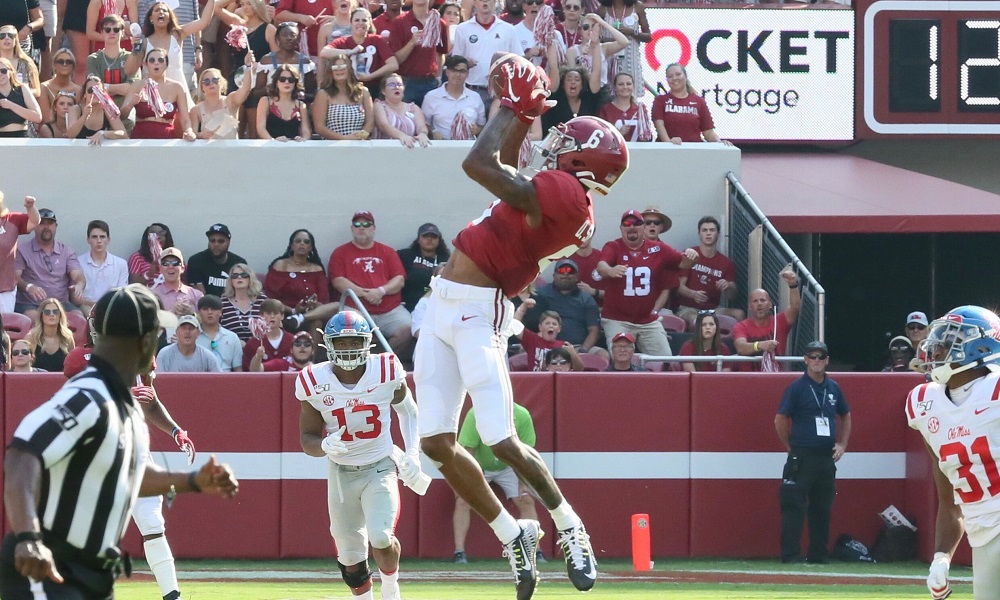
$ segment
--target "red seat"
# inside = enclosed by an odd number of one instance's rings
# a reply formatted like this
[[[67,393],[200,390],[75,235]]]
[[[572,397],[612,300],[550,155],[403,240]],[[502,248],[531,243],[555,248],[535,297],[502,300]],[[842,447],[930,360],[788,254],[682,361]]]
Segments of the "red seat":
[[[67,312],[67,324],[69,328],[73,333],[76,346],[86,346],[89,336],[89,326],[87,319],[77,312]]]
[[[685,332],[688,324],[681,318],[675,315],[663,315],[660,319],[661,323],[666,331],[681,333]]]
[[[609,364],[609,360],[601,355],[586,353],[581,353],[579,356],[584,365],[584,371],[599,372],[607,371]]]
[[[509,367],[512,372],[527,372],[532,370],[532,364],[527,354],[522,352],[509,358]]]
[[[731,336],[733,329],[738,322],[738,320],[730,316],[718,313],[715,314],[718,321],[720,335],[724,337]]]
[[[668,364],[673,364],[663,361],[647,361],[643,368],[647,371],[660,372],[664,371],[669,370]]]
[[[0,317],[2,317],[3,327],[10,337],[11,341],[13,341],[25,338],[32,326],[32,322],[31,318],[23,314],[17,313],[3,313]]]

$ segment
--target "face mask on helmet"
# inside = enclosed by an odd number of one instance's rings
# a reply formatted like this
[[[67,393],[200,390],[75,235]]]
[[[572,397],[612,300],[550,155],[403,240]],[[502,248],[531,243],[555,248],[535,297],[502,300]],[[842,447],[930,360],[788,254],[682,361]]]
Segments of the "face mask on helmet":
[[[535,172],[548,169],[558,169],[573,175],[590,191],[606,196],[611,188],[628,166],[628,151],[624,140],[616,129],[597,118],[591,117],[577,117],[564,124],[553,127],[539,145],[534,145],[527,167]]]
[[[920,361],[919,370],[931,374],[933,381],[944,384],[948,382],[952,376],[965,371],[994,363],[1000,359],[1000,340],[995,339],[982,325],[990,326],[993,319],[963,316],[954,312],[934,321],[929,325],[927,338],[919,343],[917,357]],[[980,308],[984,313],[993,314]]]

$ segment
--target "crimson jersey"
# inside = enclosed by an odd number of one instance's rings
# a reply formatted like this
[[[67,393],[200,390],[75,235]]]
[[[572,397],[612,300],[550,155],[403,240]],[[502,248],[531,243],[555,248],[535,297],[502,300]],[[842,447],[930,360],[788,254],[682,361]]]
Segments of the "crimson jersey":
[[[374,289],[383,286],[396,276],[405,276],[405,271],[397,252],[389,246],[375,241],[370,249],[361,249],[351,241],[335,249],[330,258],[329,269],[331,282],[335,277],[344,277],[360,287]],[[362,300],[367,310],[372,314],[384,314],[401,305],[401,291],[394,294],[386,294],[379,305],[374,305]]]
[[[1000,533],[1000,474],[995,459],[1000,456],[1000,373],[992,371],[987,375],[975,380],[961,405],[956,405],[945,393],[945,385],[934,383],[921,384],[912,390],[906,399],[905,412],[909,426],[919,432],[939,461],[938,465],[954,489],[954,502],[961,508],[970,545],[976,548],[987,544]],[[963,392],[952,391],[952,398]]]
[[[487,277],[497,282],[505,295],[511,298],[529,285],[540,272],[539,263],[549,257],[567,254],[592,236],[595,226],[592,201],[580,183],[573,175],[557,170],[545,170],[536,174],[532,180],[542,212],[542,223],[537,229],[528,226],[524,212],[498,200],[494,201],[479,218],[471,222],[453,241],[454,246],[471,258]]]
[[[672,138],[678,136],[684,142],[702,142],[702,132],[714,129],[714,123],[706,103],[703,98],[694,94],[690,94],[683,98],[678,98],[670,93],[654,98],[651,114],[653,121],[662,120],[668,135]]]
[[[631,250],[621,238],[608,242],[601,251],[601,259],[610,266],[625,265],[628,269],[623,277],[603,278],[604,300],[602,311],[603,318],[637,324],[648,324],[659,318],[653,311],[655,303],[662,290],[669,288],[676,277],[676,270],[683,258],[681,254],[663,242],[647,240],[637,249]]]
[[[379,35],[370,34],[359,44],[350,36],[339,37],[329,44],[328,48],[343,50],[350,50],[360,46],[365,50],[361,53],[350,56],[356,73],[370,74],[382,68],[390,57],[394,56],[387,40]]]
[[[706,257],[701,253],[699,246],[692,247],[700,256],[697,262],[689,269],[682,271],[681,275],[687,277],[686,286],[693,291],[702,291],[708,296],[708,300],[702,304],[690,298],[684,298],[679,301],[681,305],[702,309],[713,309],[719,306],[721,299],[721,292],[716,285],[719,280],[735,281],[735,268],[730,259],[718,251],[712,258]]]

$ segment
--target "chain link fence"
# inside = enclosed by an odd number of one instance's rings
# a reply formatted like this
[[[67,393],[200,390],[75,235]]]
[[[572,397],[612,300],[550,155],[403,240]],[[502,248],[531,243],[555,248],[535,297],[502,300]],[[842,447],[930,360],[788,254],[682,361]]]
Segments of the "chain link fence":
[[[800,281],[801,310],[789,336],[787,354],[791,356],[801,355],[809,341],[825,339],[825,291],[795,254],[755,203],[732,172],[727,175],[729,195],[729,255],[736,267],[737,293],[731,302],[733,306],[746,307],[750,290],[764,288],[777,303],[787,301],[787,287],[782,285],[778,274],[788,265],[792,266]]]

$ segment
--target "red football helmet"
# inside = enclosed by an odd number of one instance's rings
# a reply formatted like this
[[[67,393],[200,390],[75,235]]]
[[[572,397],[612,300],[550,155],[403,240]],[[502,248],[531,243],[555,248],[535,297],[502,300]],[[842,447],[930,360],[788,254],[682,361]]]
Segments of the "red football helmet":
[[[618,130],[608,122],[594,116],[580,116],[552,128],[540,145],[535,147],[530,166],[539,169],[556,169],[575,175],[587,189],[605,196],[629,166],[629,155],[626,142]]]

